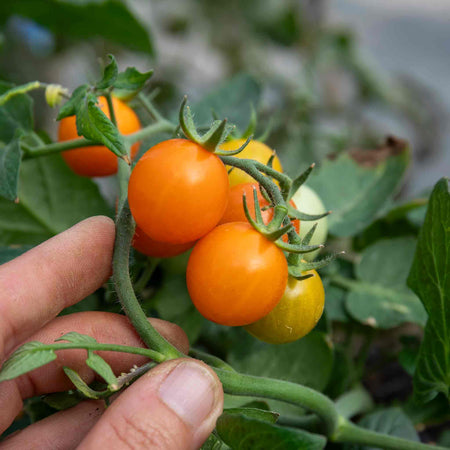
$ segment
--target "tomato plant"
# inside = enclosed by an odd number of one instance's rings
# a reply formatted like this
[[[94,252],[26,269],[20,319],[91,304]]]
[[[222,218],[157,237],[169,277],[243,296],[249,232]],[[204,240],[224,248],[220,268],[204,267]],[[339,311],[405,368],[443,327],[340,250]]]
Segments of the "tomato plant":
[[[251,334],[261,340],[273,344],[280,344],[292,342],[303,337],[311,331],[316,325],[322,315],[325,302],[325,294],[322,282],[320,277],[315,270],[305,272],[305,275],[313,275],[303,280],[298,280],[289,276],[286,288],[282,298],[271,312],[258,321],[246,326],[245,329]]]
[[[237,155],[240,158],[252,159],[265,164],[269,161],[273,153],[272,149],[262,142],[255,140],[251,140],[244,150]],[[250,175],[239,169],[234,168],[229,174],[230,186],[234,186],[239,184],[255,182]],[[233,139],[222,144],[221,147],[224,150],[228,150],[230,151],[240,147],[245,143],[245,139]],[[272,164],[274,169],[279,172],[283,171],[281,163],[277,155],[275,156]]]
[[[133,169],[129,182],[128,197],[131,211],[138,225],[148,236],[157,241],[175,244],[183,244],[194,241],[208,233],[219,221],[226,207],[229,187],[226,168],[217,156],[209,152],[196,143],[182,139],[171,139],[157,144],[146,152]]]
[[[62,156],[71,169],[79,175],[90,177],[99,177],[112,175],[116,173],[118,166],[117,157],[106,146],[91,146],[69,150],[62,152]],[[137,131],[142,127],[135,112],[124,102],[112,96],[112,103],[114,108],[119,131],[126,136]],[[79,136],[77,132],[76,120],[75,116],[64,117],[59,123],[58,140],[61,142],[75,139]],[[105,97],[102,96],[98,98],[98,104],[102,112],[108,117],[110,117],[109,109]],[[131,158],[135,156],[139,148],[139,143],[134,143],[131,147]]]
[[[186,273],[187,287],[193,303],[203,316],[216,323],[233,326],[249,324],[265,316],[278,302],[283,294],[287,280],[287,263],[282,251],[256,231],[246,222],[234,222],[218,226],[196,244],[190,256]]]

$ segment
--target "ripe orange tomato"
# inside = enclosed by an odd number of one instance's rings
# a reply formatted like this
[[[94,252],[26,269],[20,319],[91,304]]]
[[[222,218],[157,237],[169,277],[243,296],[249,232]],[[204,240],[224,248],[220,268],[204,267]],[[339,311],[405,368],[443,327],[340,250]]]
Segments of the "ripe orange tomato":
[[[118,168],[117,156],[104,146],[90,146],[69,150],[62,152],[62,156],[71,169],[79,175],[90,177],[99,177],[112,175],[116,173]],[[125,135],[133,133],[140,129],[141,125],[137,116],[131,108],[119,99],[112,97],[112,101],[119,131]],[[63,119],[59,122],[58,141],[65,141],[75,139],[79,136],[77,132],[75,115]],[[109,118],[109,111],[105,97],[98,97],[99,107]],[[133,158],[137,152],[139,147],[139,143],[135,143],[131,148],[131,157]]]
[[[209,232],[216,226],[223,214],[228,200],[229,183],[226,169],[220,158],[194,142],[184,139],[172,139],[161,142],[148,150],[138,162],[131,173],[128,189],[128,199],[131,212],[138,225],[148,236],[156,241],[174,244],[183,244],[197,240]]]
[[[196,242],[190,242],[183,244],[173,244],[155,241],[148,236],[137,226],[133,237],[132,244],[133,248],[147,256],[159,258],[166,258],[176,256],[182,254],[193,246]]]
[[[258,196],[258,200],[261,207],[261,212],[264,224],[267,224],[273,219],[273,208],[265,209],[269,204],[269,203],[263,196],[260,191],[258,183],[244,183],[231,187],[228,198],[228,202],[226,210],[219,223],[238,222],[243,222],[247,221],[243,205],[243,195],[246,194],[247,205],[251,216],[255,220],[255,210],[253,193],[253,189],[256,188]],[[300,227],[300,221],[296,219],[292,221],[298,234],[299,233]],[[283,235],[282,239],[286,242],[288,241],[287,235]],[[296,209],[295,203],[291,199],[290,203]]]
[[[235,156],[239,158],[256,160],[266,165],[273,153],[272,149],[262,142],[251,140],[244,150]],[[251,176],[239,169],[235,168],[229,173],[230,186],[233,186],[244,183],[254,183],[255,181]],[[221,144],[220,148],[224,150],[235,150],[244,144],[246,140],[244,139],[237,139],[235,140],[228,141]],[[282,166],[279,158],[275,155],[272,166],[278,172],[283,172]]]
[[[289,277],[285,292],[279,302],[271,312],[260,320],[245,327],[248,332],[259,339],[268,343],[277,344],[292,342],[303,337],[307,334],[315,327],[323,312],[325,297],[323,285],[320,277],[315,270],[311,270],[304,273],[314,275],[306,280],[297,280],[293,277]]]
[[[272,310],[281,298],[285,289],[288,277],[287,262],[283,253],[275,244],[264,237],[247,223],[241,222],[221,224],[199,241],[194,247],[189,259],[186,274],[187,285],[190,296],[195,306],[202,315],[213,322],[230,326],[240,326],[252,323],[266,315]]]

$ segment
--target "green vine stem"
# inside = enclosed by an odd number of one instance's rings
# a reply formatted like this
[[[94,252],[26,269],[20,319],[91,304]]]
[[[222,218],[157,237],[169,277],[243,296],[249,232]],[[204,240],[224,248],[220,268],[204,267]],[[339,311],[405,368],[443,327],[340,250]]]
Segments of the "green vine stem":
[[[310,388],[297,384],[291,382],[248,375],[232,372],[222,369],[216,368],[214,369],[222,383],[225,392],[232,395],[264,397],[276,400],[280,400],[288,403],[303,407],[319,415],[324,424],[327,435],[332,435],[338,427],[339,417],[333,401],[324,395]]]
[[[83,138],[76,139],[33,147],[21,142],[21,147],[24,152],[24,159],[28,159],[52,154],[81,147],[85,147],[103,145],[103,144]],[[157,122],[141,129],[141,130],[129,135],[123,136],[124,140],[128,143],[131,144],[152,136],[159,133],[168,132],[172,132],[176,129],[175,125],[168,121],[164,120],[163,122]]]
[[[135,224],[128,206],[127,197],[128,180],[130,175],[130,168],[124,161],[119,159],[119,169],[118,173],[120,194],[119,195],[119,204],[118,213],[116,219],[116,234],[114,247],[113,264],[113,277],[116,290],[119,300],[127,316],[142,339],[148,347],[164,354],[167,360],[185,356],[164,338],[157,331],[150,323],[139,302],[133,289],[129,268],[129,254],[131,243],[135,229]]]
[[[342,418],[336,433],[328,438],[334,442],[342,442],[358,444],[390,450],[445,450],[445,448],[440,446],[430,445],[414,441],[410,441],[405,439],[376,432],[358,426]]]
[[[36,348],[27,350],[28,353],[39,352],[46,350],[50,350],[54,351],[72,349],[83,349],[95,351],[110,351],[128,353],[145,356],[155,362],[161,363],[167,359],[163,353],[147,348],[141,348],[114,344],[94,343],[83,343],[77,342],[75,343],[65,343],[43,344]]]

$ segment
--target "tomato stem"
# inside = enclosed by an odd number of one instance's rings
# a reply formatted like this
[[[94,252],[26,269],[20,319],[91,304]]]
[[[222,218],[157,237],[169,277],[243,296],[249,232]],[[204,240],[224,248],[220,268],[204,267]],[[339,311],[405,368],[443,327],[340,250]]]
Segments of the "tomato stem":
[[[113,259],[113,277],[118,297],[124,310],[137,332],[148,347],[160,352],[168,359],[172,359],[185,356],[180,352],[162,336],[158,332],[149,322],[134,292],[129,273],[129,251],[135,228],[135,224],[130,211],[126,200],[120,208],[116,221],[116,235]]]
[[[280,400],[285,402],[303,407],[317,414],[323,421],[327,435],[332,435],[336,431],[339,421],[339,417],[333,401],[319,392],[305,386],[282,380],[266,378],[232,372],[222,369],[216,368],[214,369],[222,383],[225,393],[242,396],[253,396]]]

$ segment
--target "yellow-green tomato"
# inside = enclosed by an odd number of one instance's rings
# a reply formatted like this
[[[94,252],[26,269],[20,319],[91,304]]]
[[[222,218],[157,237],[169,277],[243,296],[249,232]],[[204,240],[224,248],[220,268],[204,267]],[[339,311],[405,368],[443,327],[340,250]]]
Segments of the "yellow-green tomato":
[[[253,159],[266,165],[272,155],[273,150],[261,141],[251,140],[248,144],[236,157],[246,159]],[[254,183],[255,181],[251,176],[239,169],[235,168],[229,173],[229,179],[230,187],[245,183]],[[220,147],[223,150],[235,150],[242,146],[246,140],[244,139],[235,139],[223,143]],[[276,155],[272,164],[273,169],[274,169],[282,174],[283,170],[279,159]]]
[[[258,321],[244,327],[250,334],[263,341],[272,344],[280,344],[292,342],[301,338],[307,334],[315,327],[323,312],[325,296],[323,285],[320,277],[315,270],[305,272],[305,274],[312,274],[313,276],[304,280],[298,280],[292,277],[288,277],[288,282],[283,296],[275,308],[267,315]]]
[[[322,201],[316,192],[306,185],[302,185],[293,196],[292,199],[297,206],[297,209],[302,212],[307,214],[314,215],[325,213],[327,210]],[[300,236],[303,238],[313,226],[316,222],[318,224],[310,242],[310,245],[318,245],[323,244],[326,242],[328,230],[328,217],[324,217],[316,221],[301,221],[300,232]],[[303,254],[303,258],[308,261],[314,260],[320,251],[319,249],[313,252]]]

